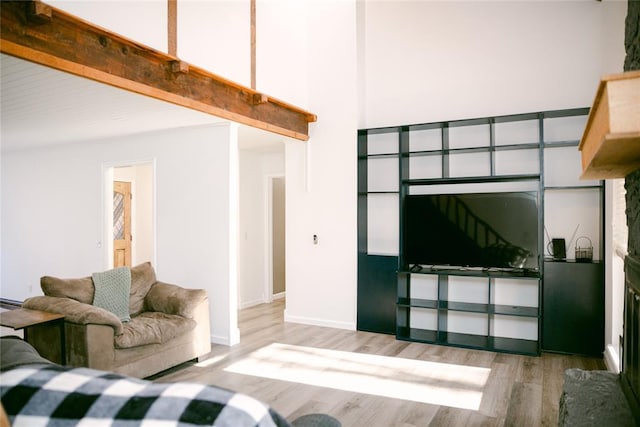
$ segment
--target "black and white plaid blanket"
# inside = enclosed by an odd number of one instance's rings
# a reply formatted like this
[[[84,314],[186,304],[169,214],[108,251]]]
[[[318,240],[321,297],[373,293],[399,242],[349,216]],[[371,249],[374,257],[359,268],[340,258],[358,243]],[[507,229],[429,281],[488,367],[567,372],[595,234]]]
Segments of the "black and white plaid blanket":
[[[248,427],[291,426],[286,420],[262,402],[248,396],[212,386],[194,383],[157,383],[86,368],[67,368],[55,365],[26,365],[0,372],[0,390],[2,404],[13,427],[62,427],[66,426],[99,427],[178,427],[211,426]]]

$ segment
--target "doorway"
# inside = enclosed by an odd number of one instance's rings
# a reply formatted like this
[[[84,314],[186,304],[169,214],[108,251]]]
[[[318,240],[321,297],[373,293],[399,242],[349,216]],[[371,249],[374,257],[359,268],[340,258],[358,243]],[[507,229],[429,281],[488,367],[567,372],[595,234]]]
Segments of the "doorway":
[[[286,230],[285,197],[285,179],[282,175],[277,177],[271,177],[271,189],[270,206],[271,228],[270,233],[271,239],[271,277],[272,287],[271,291],[272,299],[284,298],[286,289]]]
[[[154,161],[126,164],[106,167],[104,175],[105,193],[105,220],[106,262],[109,269],[122,266],[134,266],[147,261],[155,263],[155,200]]]

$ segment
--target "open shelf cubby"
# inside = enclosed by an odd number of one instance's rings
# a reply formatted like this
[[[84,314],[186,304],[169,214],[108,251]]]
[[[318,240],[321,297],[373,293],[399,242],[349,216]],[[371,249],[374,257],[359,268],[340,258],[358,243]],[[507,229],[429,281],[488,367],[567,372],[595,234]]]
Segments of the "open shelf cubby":
[[[540,315],[540,310],[538,305],[539,277],[497,277],[479,273],[473,276],[465,272],[461,275],[451,271],[440,271],[436,272],[398,272],[397,337],[400,339],[499,351],[512,351],[525,354],[537,354],[537,347],[531,345],[538,342],[537,332]],[[419,331],[431,331],[423,334]]]

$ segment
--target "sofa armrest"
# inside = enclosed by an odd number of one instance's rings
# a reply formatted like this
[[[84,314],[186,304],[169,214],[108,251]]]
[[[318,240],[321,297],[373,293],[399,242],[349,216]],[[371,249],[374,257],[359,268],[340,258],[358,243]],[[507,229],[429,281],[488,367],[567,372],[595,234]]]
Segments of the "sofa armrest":
[[[65,321],[82,325],[94,324],[111,326],[114,330],[114,335],[120,335],[123,331],[122,323],[116,315],[102,308],[87,304],[68,298],[41,296],[36,296],[25,300],[23,304],[23,308],[32,309],[62,314],[65,314]]]
[[[188,289],[175,285],[162,282],[156,282],[150,289],[145,298],[145,306],[148,311],[153,311],[177,315],[193,319],[195,310],[203,301],[207,300],[207,294],[205,290],[201,289]]]

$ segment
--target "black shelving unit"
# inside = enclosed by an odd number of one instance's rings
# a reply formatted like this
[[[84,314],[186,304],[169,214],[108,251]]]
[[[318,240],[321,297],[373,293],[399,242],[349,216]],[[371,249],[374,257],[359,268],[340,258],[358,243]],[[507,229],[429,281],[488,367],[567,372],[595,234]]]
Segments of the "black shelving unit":
[[[567,257],[563,259],[553,259],[550,253],[544,260],[544,269],[542,313],[541,350],[566,354],[577,354],[597,357],[601,357],[604,351],[605,277],[604,263],[595,258],[587,262],[576,262],[572,257],[568,247]],[[599,258],[604,253],[604,181],[594,181],[581,184],[551,183],[546,179],[544,187],[544,200],[549,200],[554,194],[558,197],[579,197],[591,196],[597,203],[597,210],[600,216],[596,232],[599,242],[596,247]],[[557,150],[568,149],[578,151],[579,140],[564,140],[542,144],[547,157]]]
[[[398,339],[524,354],[539,354],[543,346],[543,296],[545,291],[543,255],[545,251],[545,203],[549,192],[596,192],[602,213],[603,182],[564,182],[552,179],[546,182],[554,171],[547,170],[545,155],[553,156],[557,149],[574,150],[579,163],[578,145],[582,130],[566,138],[551,124],[556,120],[587,119],[589,108],[579,108],[391,127],[358,130],[358,179],[359,268],[358,289],[358,329],[396,334]],[[539,250],[538,271],[527,276],[519,272],[478,270],[434,270],[412,271],[402,255],[403,201],[407,195],[442,191],[456,193],[455,189],[484,187],[484,191],[506,191],[523,186],[538,193],[538,244]],[[381,202],[387,210],[395,209],[397,228],[395,236],[386,236],[387,249],[379,253],[371,249],[371,233],[378,233],[372,224],[381,222],[369,211]],[[451,284],[465,277],[484,284],[485,295],[472,302],[451,291]],[[412,283],[419,278],[431,278],[434,288],[430,297],[414,297]],[[496,284],[506,279],[511,287],[504,297],[496,298]],[[599,227],[598,244],[602,255],[602,226]],[[388,179],[382,181],[377,174],[382,171],[388,174]],[[465,318],[470,330],[465,331],[460,320]],[[388,309],[391,305],[395,310],[393,317]]]
[[[604,309],[605,299],[603,283],[604,279],[604,264],[598,262],[582,263],[570,261],[555,261],[551,259],[545,261],[545,270],[543,312],[543,325],[542,348],[546,351],[593,356],[601,356],[604,350]]]
[[[496,322],[506,318],[517,318],[528,319],[537,326],[540,318],[539,306],[528,306],[513,304],[496,304],[494,293],[496,280],[507,279],[511,281],[529,281],[538,286],[539,277],[535,275],[529,276],[519,275],[515,276],[504,272],[473,271],[453,270],[422,271],[418,272],[402,271],[398,273],[397,326],[397,338],[402,340],[426,342],[497,351],[538,355],[538,339],[500,337],[493,334]],[[449,281],[455,277],[473,278],[477,283],[485,288],[484,295],[478,303],[451,299],[449,291]],[[476,317],[475,321],[483,324],[484,333],[466,333],[449,331],[448,322],[451,313],[472,314]],[[433,277],[435,299],[411,298],[412,290],[412,278],[422,276]],[[412,316],[417,310],[430,312],[434,320],[431,329],[412,327]]]
[[[373,152],[369,145],[369,136],[375,135],[375,131],[358,131],[358,273],[357,330],[390,334],[395,334],[396,328],[396,275],[398,267],[398,253],[375,253],[369,250],[368,215],[368,201],[376,197],[382,198],[397,197],[398,193],[397,189],[370,189],[368,177],[370,163],[378,161],[384,161],[388,159],[398,162],[398,144],[388,152]],[[397,179],[391,184],[397,186]]]

